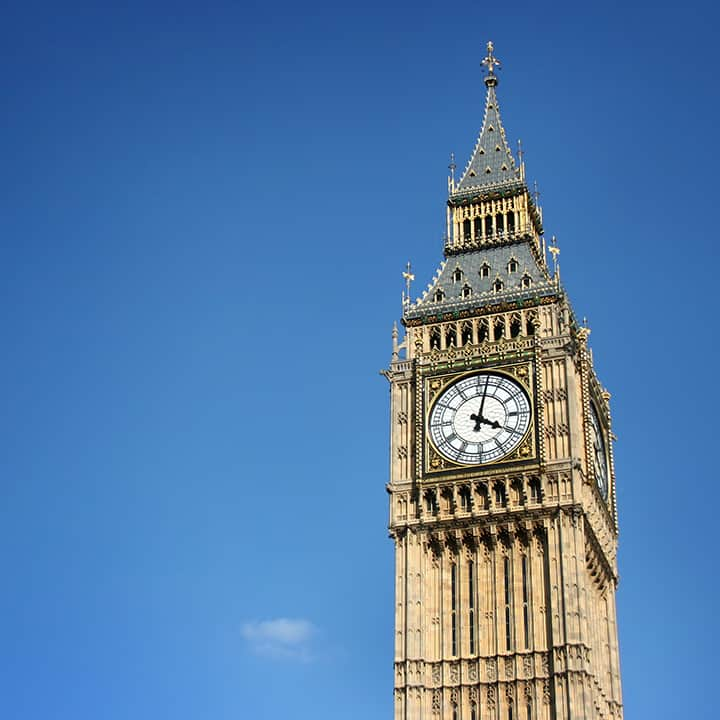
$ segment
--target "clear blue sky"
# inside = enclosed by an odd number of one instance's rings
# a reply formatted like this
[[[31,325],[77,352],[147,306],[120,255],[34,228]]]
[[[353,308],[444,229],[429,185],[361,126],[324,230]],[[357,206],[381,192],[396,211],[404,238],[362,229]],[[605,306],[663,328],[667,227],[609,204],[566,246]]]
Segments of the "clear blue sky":
[[[718,10],[711,2],[648,6],[638,3],[346,3],[32,2],[6,2],[0,28],[2,105],[0,143],[1,378],[0,429],[0,716],[5,720],[275,719],[356,720],[392,717],[392,545],[385,535],[389,391],[377,371],[389,362],[391,322],[399,315],[403,265],[411,257],[422,288],[441,259],[448,154],[465,164],[482,120],[483,90],[479,65],[489,38],[503,64],[498,92],[509,140],[523,139],[529,178],[539,182],[547,232],[558,236],[563,277],[578,315],[588,317],[598,373],[613,395],[621,536],[619,611],[626,718],[705,718],[718,714],[704,691],[713,685],[717,641],[717,326]]]

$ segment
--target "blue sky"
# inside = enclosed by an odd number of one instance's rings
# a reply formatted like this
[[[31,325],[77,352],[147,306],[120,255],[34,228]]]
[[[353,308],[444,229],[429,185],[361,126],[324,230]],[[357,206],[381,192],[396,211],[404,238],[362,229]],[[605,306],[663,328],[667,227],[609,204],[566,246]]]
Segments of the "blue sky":
[[[547,233],[558,235],[562,275],[579,317],[588,316],[597,372],[612,394],[621,533],[619,619],[627,718],[709,717],[718,599],[714,524],[718,394],[715,201],[718,160],[717,11],[714,5],[409,3],[137,3],[9,2],[3,11],[0,247],[3,402],[0,406],[0,555],[5,576],[0,601],[0,715],[9,720],[295,718],[389,718],[392,710],[392,545],[387,538],[388,390],[378,371],[389,363],[391,324],[399,316],[403,266],[411,258],[422,289],[441,259],[448,153],[466,163],[481,122],[484,90],[479,65],[489,38],[503,63],[498,94],[509,140],[523,139],[529,179],[538,179]]]

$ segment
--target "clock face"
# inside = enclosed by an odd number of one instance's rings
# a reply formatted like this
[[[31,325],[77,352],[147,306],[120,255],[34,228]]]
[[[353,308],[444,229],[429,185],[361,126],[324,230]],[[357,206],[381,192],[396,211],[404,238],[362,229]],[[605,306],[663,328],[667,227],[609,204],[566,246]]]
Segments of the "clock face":
[[[591,437],[593,448],[593,463],[596,482],[603,499],[607,500],[608,490],[608,472],[607,457],[602,429],[594,406],[591,402],[590,407]]]
[[[454,462],[470,465],[479,465],[496,461],[508,455],[521,443],[530,425],[531,410],[528,395],[518,383],[504,375],[492,373],[480,373],[462,378],[445,389],[432,406],[429,418],[429,434],[436,448],[446,458]]]

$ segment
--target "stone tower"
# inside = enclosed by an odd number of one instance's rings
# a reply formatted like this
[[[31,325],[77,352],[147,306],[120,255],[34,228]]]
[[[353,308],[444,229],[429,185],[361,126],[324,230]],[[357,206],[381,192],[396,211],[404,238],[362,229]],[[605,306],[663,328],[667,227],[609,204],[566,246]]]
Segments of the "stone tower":
[[[508,146],[496,96],[498,62],[488,42],[485,116],[474,151],[458,182],[451,164],[444,259],[428,288],[414,303],[410,298],[410,267],[405,274],[409,288],[403,302],[404,340],[394,331],[392,363],[386,372],[391,388],[390,532],[396,551],[394,702],[396,720],[579,720],[623,718],[615,605],[617,522],[609,395],[597,379],[588,345],[589,328],[578,323],[559,278],[556,244],[544,247],[542,214],[526,184],[523,161],[516,162]]]

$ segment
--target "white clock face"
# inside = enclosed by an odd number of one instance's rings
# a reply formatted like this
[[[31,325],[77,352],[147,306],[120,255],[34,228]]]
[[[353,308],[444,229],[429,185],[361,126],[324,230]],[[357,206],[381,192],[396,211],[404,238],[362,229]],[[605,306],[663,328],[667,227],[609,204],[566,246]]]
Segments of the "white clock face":
[[[433,444],[443,456],[454,462],[470,465],[479,465],[496,461],[512,452],[522,441],[530,425],[531,409],[527,394],[518,383],[503,375],[492,373],[480,373],[460,379],[442,392],[432,407],[429,418],[429,431]]]
[[[593,446],[593,455],[592,460],[596,482],[603,499],[607,500],[608,490],[608,473],[607,456],[602,428],[593,404],[591,402],[590,407],[591,433],[591,438]]]

